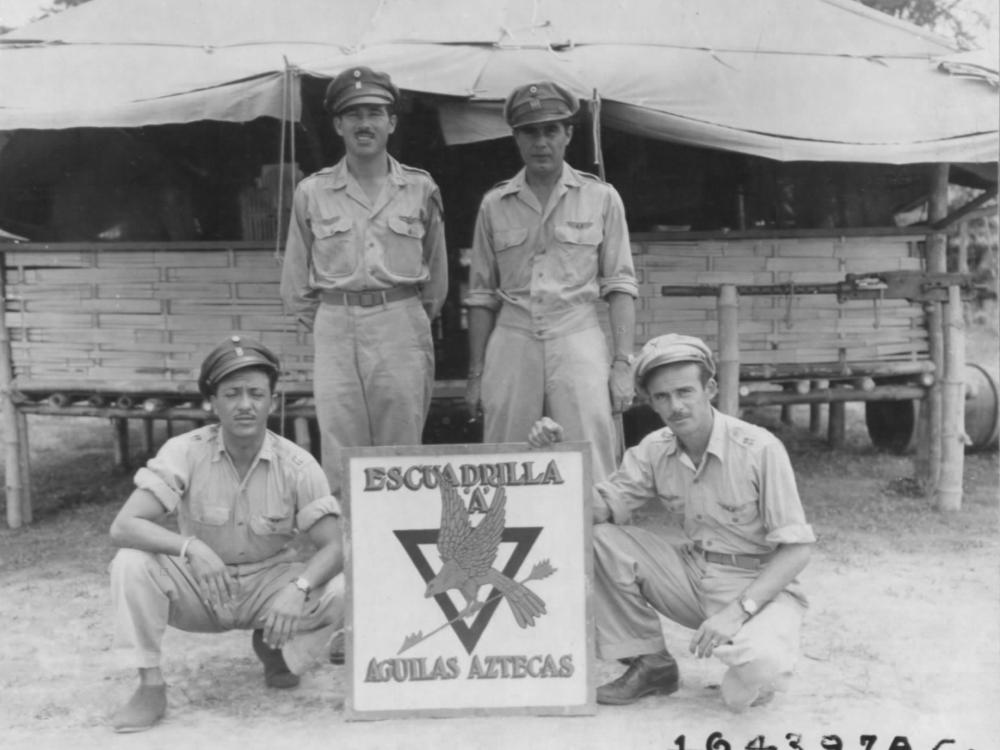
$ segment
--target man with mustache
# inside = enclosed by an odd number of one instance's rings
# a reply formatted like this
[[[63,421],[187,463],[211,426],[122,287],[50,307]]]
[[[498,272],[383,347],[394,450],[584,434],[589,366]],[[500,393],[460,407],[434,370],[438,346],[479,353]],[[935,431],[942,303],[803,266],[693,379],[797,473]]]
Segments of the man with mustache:
[[[618,659],[629,665],[623,675],[597,689],[598,703],[626,704],[652,693],[669,694],[679,689],[678,665],[666,649],[657,613],[694,630],[688,649],[699,658],[716,656],[728,667],[721,682],[721,697],[735,712],[769,701],[776,690],[785,689],[797,656],[801,623],[808,603],[796,579],[809,560],[815,535],[805,519],[788,455],[780,441],[764,429],[716,411],[710,403],[717,392],[714,360],[708,347],[698,338],[669,333],[646,342],[634,365],[635,383],[667,426],[650,434],[627,452],[617,472],[594,487],[593,500],[597,650],[602,659]],[[632,511],[657,498],[681,524],[687,541],[678,545],[654,530],[627,525]],[[545,418],[532,427],[528,442],[542,448],[562,438],[562,427]]]
[[[484,443],[521,442],[535,421],[545,414],[563,425],[568,441],[590,441],[593,477],[603,479],[615,469],[617,448],[612,414],[628,407],[634,393],[629,369],[634,343],[636,280],[623,204],[615,188],[594,176],[575,170],[565,162],[565,153],[575,131],[572,122],[580,106],[576,97],[557,83],[546,81],[520,86],[508,96],[503,110],[525,167],[516,176],[492,188],[483,198],[477,219],[471,255],[469,305],[469,367],[466,402],[473,415],[481,406],[484,416]],[[610,320],[611,352],[599,323],[597,305],[606,300]]]
[[[170,439],[135,477],[136,487],[111,525],[111,538],[120,549],[110,566],[115,645],[138,672],[140,684],[129,702],[110,718],[117,732],[138,732],[157,724],[166,712],[166,686],[160,664],[162,639],[168,625],[191,632],[221,632],[233,629],[253,629],[253,649],[263,663],[266,686],[279,689],[297,686],[301,672],[329,658],[344,617],[342,528],[338,501],[330,494],[327,479],[318,463],[306,450],[266,429],[274,404],[280,361],[267,347],[249,338],[234,336],[214,349],[203,361],[197,385],[220,421]],[[291,544],[297,534],[306,534],[316,550],[303,563]],[[178,532],[162,524],[169,513],[176,513]]]
[[[396,130],[399,93],[386,74],[358,66],[341,72],[328,86],[324,104],[333,116],[333,127],[344,143],[345,156],[335,165],[307,177],[296,187],[281,280],[281,294],[288,308],[313,335],[315,348],[313,386],[321,438],[323,465],[335,494],[341,490],[341,448],[355,446],[419,444],[430,404],[435,364],[430,321],[438,315],[447,294],[448,282],[442,202],[438,187],[427,172],[398,163],[387,151],[388,138]]]

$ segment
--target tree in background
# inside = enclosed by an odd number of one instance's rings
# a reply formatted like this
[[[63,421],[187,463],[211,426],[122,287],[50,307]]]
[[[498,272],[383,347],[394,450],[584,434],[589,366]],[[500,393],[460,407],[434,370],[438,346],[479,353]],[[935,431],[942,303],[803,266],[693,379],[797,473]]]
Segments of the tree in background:
[[[857,0],[866,6],[900,19],[932,30],[952,39],[962,48],[978,47],[976,29],[990,28],[990,17],[972,3],[961,0]]]

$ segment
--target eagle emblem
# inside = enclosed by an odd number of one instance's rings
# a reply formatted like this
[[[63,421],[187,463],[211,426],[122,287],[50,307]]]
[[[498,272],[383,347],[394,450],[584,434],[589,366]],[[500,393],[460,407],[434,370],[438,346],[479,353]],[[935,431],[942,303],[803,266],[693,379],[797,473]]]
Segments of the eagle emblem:
[[[478,611],[484,604],[477,599],[480,586],[492,585],[506,600],[518,625],[523,628],[534,625],[536,619],[547,612],[544,601],[526,586],[508,577],[493,567],[505,525],[506,492],[503,487],[498,488],[491,504],[480,523],[474,527],[470,523],[468,513],[454,485],[446,477],[441,477],[440,488],[442,499],[441,523],[437,546],[443,565],[437,574],[428,583],[425,594],[428,598],[456,588],[466,600],[466,607],[459,615],[465,617]]]

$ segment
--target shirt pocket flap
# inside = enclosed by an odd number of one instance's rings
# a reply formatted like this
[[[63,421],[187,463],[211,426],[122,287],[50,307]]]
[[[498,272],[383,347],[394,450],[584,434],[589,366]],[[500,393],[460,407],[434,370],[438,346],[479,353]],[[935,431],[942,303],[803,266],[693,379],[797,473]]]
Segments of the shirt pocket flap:
[[[202,524],[206,525],[217,526],[225,524],[230,519],[230,508],[223,506],[201,505],[192,509],[192,519]]]
[[[350,217],[337,217],[332,219],[317,219],[312,226],[312,230],[315,237],[320,238],[324,238],[328,237],[351,230],[352,224]]]
[[[557,240],[564,243],[595,246],[599,244],[603,238],[603,234],[601,228],[593,225],[585,227],[574,226],[570,224],[556,225],[554,233]]]
[[[426,232],[423,222],[418,217],[389,216],[388,225],[393,232],[406,236],[417,239],[423,238]]]
[[[516,228],[507,230],[499,230],[494,233],[494,239],[496,250],[501,251],[524,244],[527,238],[528,232],[526,228]]]

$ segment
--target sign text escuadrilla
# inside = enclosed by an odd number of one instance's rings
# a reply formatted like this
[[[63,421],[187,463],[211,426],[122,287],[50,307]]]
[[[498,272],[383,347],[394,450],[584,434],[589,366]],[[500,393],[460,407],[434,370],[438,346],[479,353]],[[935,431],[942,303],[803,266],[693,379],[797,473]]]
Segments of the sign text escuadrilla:
[[[349,691],[346,708],[349,719],[411,715],[441,716],[491,713],[585,714],[594,712],[592,619],[587,595],[591,570],[588,453],[584,444],[567,444],[543,451],[512,445],[446,445],[351,449],[346,457],[348,549],[346,570]]]

